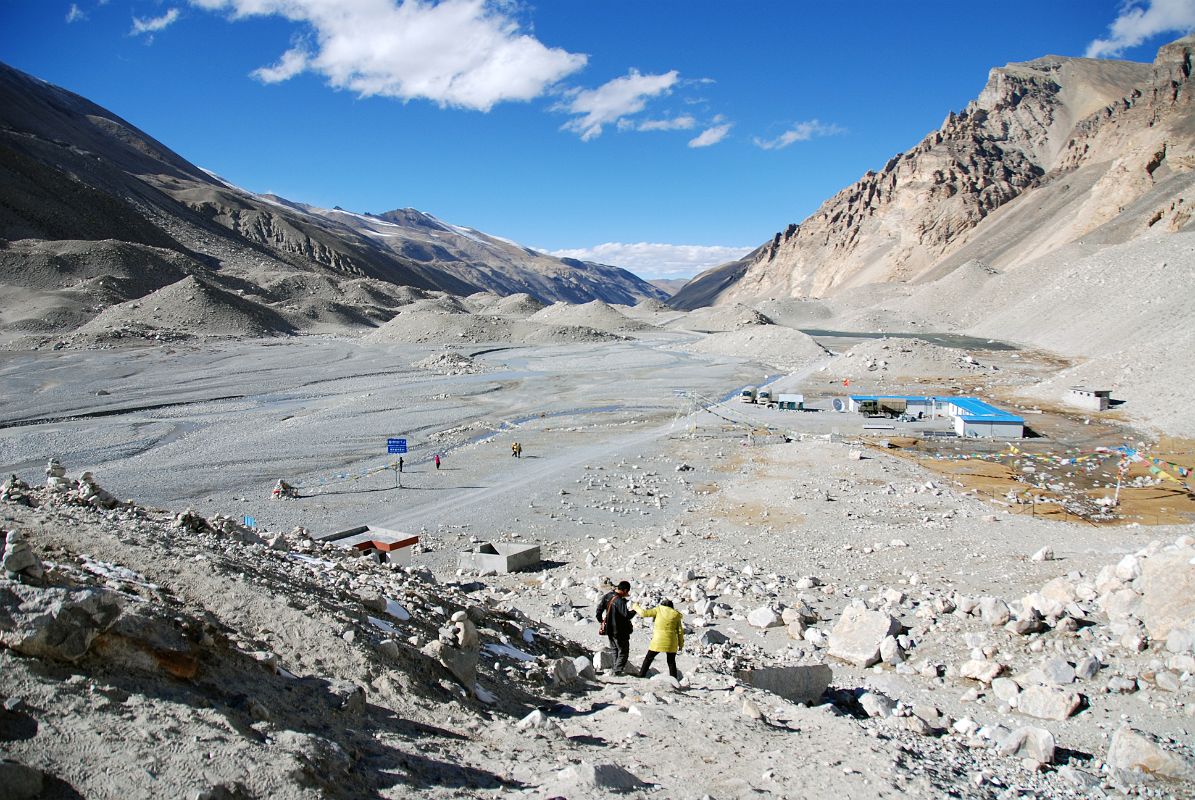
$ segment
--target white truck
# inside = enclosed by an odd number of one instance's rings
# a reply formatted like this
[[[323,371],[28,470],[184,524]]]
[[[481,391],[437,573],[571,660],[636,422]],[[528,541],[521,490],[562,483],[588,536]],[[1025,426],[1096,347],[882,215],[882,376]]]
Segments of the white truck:
[[[770,389],[765,387],[758,389],[755,402],[762,405],[769,406],[772,404],[772,395]]]
[[[752,386],[746,386],[741,391],[739,398],[739,402],[750,403],[756,403],[756,387]]]

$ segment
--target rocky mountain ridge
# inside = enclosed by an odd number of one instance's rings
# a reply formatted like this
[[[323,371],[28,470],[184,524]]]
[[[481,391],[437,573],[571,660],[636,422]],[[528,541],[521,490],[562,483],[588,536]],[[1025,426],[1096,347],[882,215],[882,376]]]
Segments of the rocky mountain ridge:
[[[0,251],[6,307],[24,307],[27,314],[8,313],[3,323],[10,331],[61,330],[61,322],[78,323],[115,299],[74,281],[73,270],[59,268],[65,252],[74,265],[87,264],[95,279],[125,280],[126,287],[159,283],[150,273],[168,250],[182,259],[182,272],[222,290],[241,293],[251,301],[266,304],[280,302],[267,288],[290,276],[345,281],[372,281],[381,295],[402,287],[467,295],[482,290],[504,295],[525,292],[545,301],[587,302],[595,299],[631,304],[647,298],[664,299],[665,293],[619,268],[559,259],[407,209],[374,217],[312,207],[280,198],[250,193],[192,164],[122,118],[84,98],[0,64]],[[322,297],[325,302],[341,302],[338,291]],[[36,275],[27,275],[30,263],[46,268]],[[28,304],[31,281],[41,293]],[[138,299],[126,291],[115,302]]]
[[[1052,56],[992,70],[984,90],[961,113],[950,113],[937,131],[826,201],[811,217],[780,232],[751,259],[739,278],[727,285],[722,267],[695,278],[671,303],[681,309],[705,302],[740,302],[770,298],[822,297],[865,284],[912,283],[935,279],[973,258],[1002,269],[1015,267],[1095,232],[1143,200],[1148,207],[1112,235],[1117,242],[1140,234],[1169,214],[1173,230],[1186,228],[1189,217],[1174,214],[1191,189],[1195,126],[1189,99],[1193,36],[1162,47],[1153,65]],[[1013,209],[1052,199],[1066,191],[1072,195],[1049,210],[1055,217],[1012,221]],[[724,284],[711,292],[710,282]]]

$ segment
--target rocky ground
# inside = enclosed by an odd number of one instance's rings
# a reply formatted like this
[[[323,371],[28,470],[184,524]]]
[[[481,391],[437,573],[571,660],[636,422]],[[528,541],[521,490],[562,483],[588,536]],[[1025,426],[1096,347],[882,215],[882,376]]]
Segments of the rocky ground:
[[[663,797],[1012,797],[1191,796],[1195,758],[1195,543],[1190,525],[1146,527],[1053,522],[992,501],[904,459],[810,425],[785,438],[737,421],[752,412],[733,404],[707,409],[668,390],[682,374],[716,383],[738,375],[730,361],[683,373],[667,350],[617,343],[621,382],[607,390],[639,404],[586,416],[576,402],[602,403],[603,351],[412,353],[407,364],[428,383],[393,401],[418,409],[437,384],[451,396],[482,379],[477,398],[507,398],[505,426],[484,423],[494,406],[448,404],[416,450],[396,508],[365,493],[266,501],[256,529],[245,527],[232,493],[266,495],[276,475],[261,475],[193,510],[157,510],[112,496],[175,497],[179,484],[158,469],[160,451],[187,478],[198,476],[223,433],[225,470],[256,452],[227,436],[238,414],[260,431],[279,409],[247,395],[224,417],[222,400],[136,413],[134,431],[161,415],[189,427],[182,452],[170,435],[96,462],[111,495],[73,463],[26,466],[0,490],[5,535],[0,600],[1,782],[14,797],[600,796]],[[642,604],[673,598],[689,630],[678,684],[664,674],[645,679],[604,674],[592,607],[610,580],[628,579]],[[320,356],[346,383],[290,391],[282,411],[305,419],[304,436],[322,452],[345,403],[396,374],[387,357],[329,347]],[[310,537],[333,528],[354,510],[379,524],[423,534],[411,567],[384,564]],[[534,541],[545,559],[534,571],[499,576],[459,570],[456,555],[480,541]],[[122,419],[74,417],[8,429],[5,447],[25,455],[38,431],[71,443]],[[286,381],[261,367],[262,395],[275,398]],[[528,444],[527,457],[517,462],[504,455],[513,439]],[[199,397],[220,387],[198,380],[180,382]],[[445,471],[425,464],[433,449],[447,453]],[[648,632],[633,637],[633,659],[642,658]],[[34,394],[65,404],[50,382]],[[147,395],[184,391],[143,382]],[[245,353],[228,353],[227,364],[254,364]],[[538,403],[551,417],[516,413]],[[175,355],[173,376],[189,374]]]

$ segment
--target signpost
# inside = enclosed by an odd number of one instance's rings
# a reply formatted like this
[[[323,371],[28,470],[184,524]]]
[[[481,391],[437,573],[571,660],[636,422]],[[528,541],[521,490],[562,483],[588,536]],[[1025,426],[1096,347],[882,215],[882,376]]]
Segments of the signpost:
[[[407,444],[407,440],[404,438],[387,438],[387,453],[400,455],[408,453]],[[396,479],[396,488],[401,488],[401,472],[396,461],[393,468],[394,468]]]

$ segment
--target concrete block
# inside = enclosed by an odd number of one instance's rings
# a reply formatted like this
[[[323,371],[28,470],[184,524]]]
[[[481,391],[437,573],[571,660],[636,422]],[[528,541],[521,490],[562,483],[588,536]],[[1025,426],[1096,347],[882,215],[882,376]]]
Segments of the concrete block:
[[[736,677],[747,684],[773,693],[794,702],[815,703],[821,698],[832,678],[832,670],[827,664],[804,666],[759,668],[736,671]]]
[[[539,564],[541,560],[539,545],[512,543],[484,543],[471,550],[460,553],[458,559],[458,567],[469,571],[484,572],[507,573],[529,568]]]

